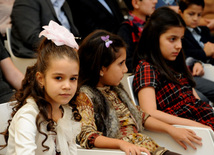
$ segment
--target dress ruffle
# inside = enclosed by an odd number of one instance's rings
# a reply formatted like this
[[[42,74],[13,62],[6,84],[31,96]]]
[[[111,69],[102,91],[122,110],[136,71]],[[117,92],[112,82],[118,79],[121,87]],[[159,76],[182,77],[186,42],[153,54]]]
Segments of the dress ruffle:
[[[56,137],[57,149],[58,150],[60,151],[62,155],[76,155],[77,153],[76,140],[76,136],[80,133],[81,129],[81,123],[79,122],[74,121],[74,119],[72,113],[71,107],[67,106],[63,106],[64,113],[63,118],[59,119],[57,123],[56,129],[57,135]]]

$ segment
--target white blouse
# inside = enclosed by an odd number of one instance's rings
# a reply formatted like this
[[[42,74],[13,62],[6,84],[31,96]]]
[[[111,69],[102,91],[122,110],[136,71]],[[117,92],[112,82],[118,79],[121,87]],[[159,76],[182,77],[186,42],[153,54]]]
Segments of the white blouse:
[[[49,147],[49,151],[42,151],[45,149],[42,145],[42,142],[45,138],[45,136],[38,132],[36,125],[36,116],[38,115],[39,111],[38,107],[33,98],[27,99],[27,104],[20,108],[13,118],[11,124],[9,128],[9,137],[7,151],[7,155],[56,155],[55,149],[63,155],[77,155],[76,138],[77,134],[81,131],[81,123],[74,121],[71,107],[68,105],[62,105],[64,111],[62,119],[59,119],[56,125],[56,131],[57,135],[53,134],[53,132],[47,132],[46,127],[47,123],[43,123],[41,126],[41,131],[47,134],[49,138],[45,141],[44,145]]]

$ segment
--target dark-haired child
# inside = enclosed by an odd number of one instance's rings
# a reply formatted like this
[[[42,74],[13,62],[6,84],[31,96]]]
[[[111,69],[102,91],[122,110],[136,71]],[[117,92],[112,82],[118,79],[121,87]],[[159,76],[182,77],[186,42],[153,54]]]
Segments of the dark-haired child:
[[[214,44],[212,38],[211,40],[211,36],[209,28],[205,26],[199,26],[199,22],[204,8],[204,0],[180,0],[179,3],[179,13],[185,22],[186,26],[184,37],[182,41],[182,46],[185,53],[186,57],[192,57],[205,63],[209,63],[214,64]]]
[[[76,51],[78,47],[73,35],[65,28],[52,21],[51,20],[48,26],[44,26],[45,30],[40,33],[40,36],[45,36],[39,47],[37,61],[34,66],[28,67],[25,77],[22,84],[22,88],[16,94],[17,103],[13,109],[12,116],[12,120],[8,128],[4,133],[7,144],[7,154],[10,155],[14,154],[23,155],[60,155],[58,154],[67,155],[77,155],[76,140],[76,136],[80,131],[81,122],[80,124],[81,117],[75,105],[72,101],[72,99],[76,92],[79,69],[79,59]]]
[[[129,10],[129,12],[128,19],[127,19],[123,22],[119,28],[118,32],[118,36],[119,34],[127,44],[127,54],[126,63],[128,70],[129,73],[132,73],[132,63],[134,52],[135,49],[139,40],[147,19],[154,11],[155,10],[155,6],[157,2],[157,0],[124,0],[124,1],[127,6]]]
[[[199,26],[199,24],[202,14],[204,7],[204,0],[180,0],[179,3],[179,13],[185,22],[186,26],[185,32],[182,41],[182,45],[185,55],[187,59],[192,58],[193,58],[198,61],[194,61],[196,62],[200,62],[213,64],[214,66],[214,44],[212,39],[211,36],[209,28],[205,26]],[[193,75],[196,82],[196,89],[198,90],[211,101],[214,102],[214,83],[211,81],[202,78],[200,77],[204,74],[197,74]],[[203,67],[202,70],[203,72]]]
[[[157,119],[169,124],[174,124],[210,128],[214,129],[214,112],[211,106],[207,103],[200,100],[194,89],[195,83],[192,76],[185,63],[184,54],[182,50],[182,40],[185,29],[185,23],[179,14],[167,7],[162,7],[154,11],[146,25],[143,32],[134,57],[135,75],[133,83],[134,91],[137,94],[140,106],[146,112]]]

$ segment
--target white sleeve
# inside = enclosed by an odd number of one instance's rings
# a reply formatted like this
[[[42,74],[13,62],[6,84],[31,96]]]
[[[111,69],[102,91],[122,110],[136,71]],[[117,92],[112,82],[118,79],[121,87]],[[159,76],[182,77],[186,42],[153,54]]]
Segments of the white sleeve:
[[[36,117],[37,113],[36,115],[33,111],[32,113],[28,111],[27,113],[27,111],[16,117],[14,124],[14,130],[15,154],[20,155],[34,155],[37,147],[35,138],[36,140],[37,129],[35,121]]]

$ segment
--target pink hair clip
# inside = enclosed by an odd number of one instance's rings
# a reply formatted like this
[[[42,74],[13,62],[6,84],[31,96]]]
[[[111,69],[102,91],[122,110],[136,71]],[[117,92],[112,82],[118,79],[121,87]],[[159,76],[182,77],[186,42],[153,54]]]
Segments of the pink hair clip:
[[[111,44],[114,42],[111,40],[109,40],[109,35],[105,36],[101,36],[101,38],[104,42],[105,40],[105,46],[108,48],[110,45]]]
[[[75,38],[74,36],[69,30],[55,22],[51,20],[52,21],[50,21],[48,26],[43,26],[44,30],[40,32],[39,37],[43,36],[47,38],[48,40],[52,40],[57,46],[66,45],[72,48],[80,49],[79,48],[79,47],[76,41],[75,42]]]

